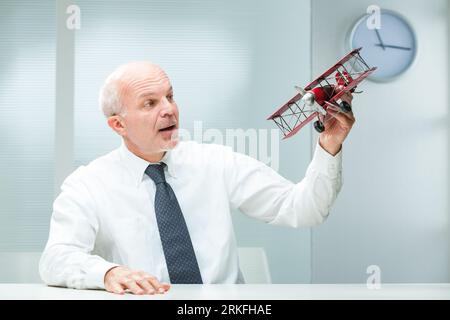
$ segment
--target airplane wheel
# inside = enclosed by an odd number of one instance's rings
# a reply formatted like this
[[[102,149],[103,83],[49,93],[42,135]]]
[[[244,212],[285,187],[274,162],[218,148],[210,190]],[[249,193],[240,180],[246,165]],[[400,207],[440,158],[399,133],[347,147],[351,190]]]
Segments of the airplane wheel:
[[[318,120],[314,122],[314,127],[316,131],[320,133],[324,131],[325,129],[324,124],[320,121]]]
[[[352,108],[350,104],[345,101],[342,101],[340,104],[340,106],[341,110],[345,113],[351,112],[352,110]]]

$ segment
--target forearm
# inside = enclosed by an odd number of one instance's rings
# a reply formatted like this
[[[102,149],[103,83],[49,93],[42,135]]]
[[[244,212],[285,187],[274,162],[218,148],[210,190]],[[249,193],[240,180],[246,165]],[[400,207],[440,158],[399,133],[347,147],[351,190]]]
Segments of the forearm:
[[[49,244],[44,251],[39,264],[39,271],[42,279],[46,284],[54,286],[60,286],[79,289],[104,289],[104,275],[108,270],[117,265],[106,261],[101,257],[89,254],[74,246],[59,244],[50,245]]]
[[[342,143],[338,142],[335,141],[331,139],[327,139],[323,137],[320,137],[318,142],[321,147],[328,153],[333,156],[335,156],[341,151],[342,147]]]
[[[328,216],[332,205],[336,199],[342,185],[341,153],[332,156],[317,144],[313,160],[307,170],[305,178],[300,182],[293,186],[291,190],[284,196],[283,203],[279,212],[275,219],[270,223],[275,224],[284,225],[297,228],[314,226],[324,222]]]

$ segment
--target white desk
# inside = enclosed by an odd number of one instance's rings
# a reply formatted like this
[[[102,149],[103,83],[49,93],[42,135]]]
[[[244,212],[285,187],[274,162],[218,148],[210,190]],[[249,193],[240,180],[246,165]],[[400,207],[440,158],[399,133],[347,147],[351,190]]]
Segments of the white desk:
[[[357,299],[361,300],[382,299],[386,300],[397,299],[413,300],[418,299],[450,300],[450,284],[383,284],[381,289],[368,289],[364,284],[334,284],[330,285],[322,284],[299,284],[285,285],[281,284],[263,285],[173,285],[169,292],[163,295],[143,296],[138,296],[127,294],[121,296],[98,290],[77,290],[62,288],[48,287],[42,284],[0,284],[0,300],[32,299],[61,300],[82,300],[86,299],[105,300],[144,299],[157,300],[161,299],[180,300],[275,300],[283,299],[288,300],[306,300],[310,299],[341,300]]]

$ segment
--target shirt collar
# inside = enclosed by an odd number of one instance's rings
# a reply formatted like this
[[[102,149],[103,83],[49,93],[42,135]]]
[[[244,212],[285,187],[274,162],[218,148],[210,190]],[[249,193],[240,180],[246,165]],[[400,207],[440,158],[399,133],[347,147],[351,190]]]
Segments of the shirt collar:
[[[122,143],[119,149],[119,152],[121,159],[126,167],[130,170],[132,177],[133,181],[137,187],[141,183],[145,173],[146,168],[151,164],[157,164],[162,162],[166,164],[165,170],[168,174],[174,178],[176,178],[175,171],[175,164],[173,160],[172,154],[172,150],[166,151],[163,157],[160,162],[154,163],[148,161],[141,158],[137,156],[129,150],[122,139]]]

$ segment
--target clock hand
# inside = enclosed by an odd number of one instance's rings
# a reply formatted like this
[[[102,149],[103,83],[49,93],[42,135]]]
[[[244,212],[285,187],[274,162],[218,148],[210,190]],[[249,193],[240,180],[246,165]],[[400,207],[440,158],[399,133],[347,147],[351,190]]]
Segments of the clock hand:
[[[408,47],[397,46],[393,45],[379,44],[375,44],[375,46],[379,46],[383,48],[383,49],[388,48],[398,49],[403,50],[409,51],[412,49]]]
[[[384,44],[382,40],[379,32],[378,29],[375,28],[374,30],[375,30],[377,37],[380,43],[382,48],[383,48],[384,51],[385,49],[385,48]]]

